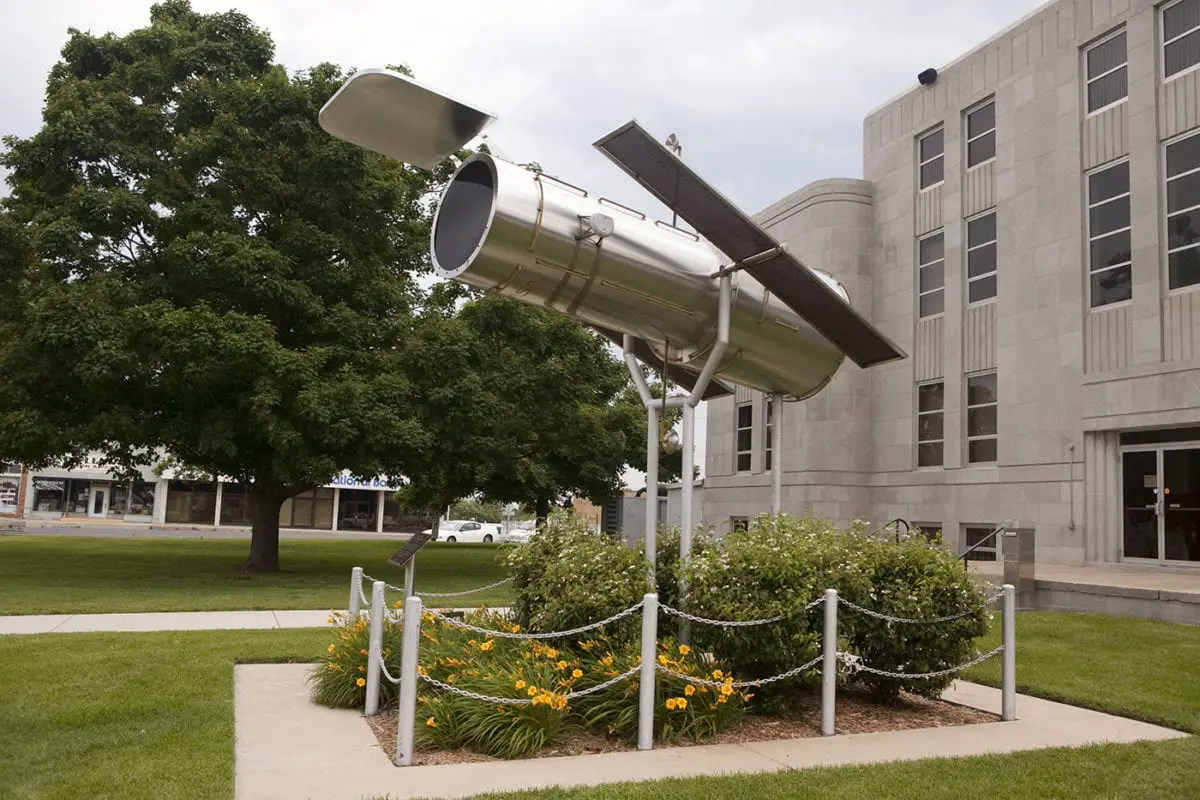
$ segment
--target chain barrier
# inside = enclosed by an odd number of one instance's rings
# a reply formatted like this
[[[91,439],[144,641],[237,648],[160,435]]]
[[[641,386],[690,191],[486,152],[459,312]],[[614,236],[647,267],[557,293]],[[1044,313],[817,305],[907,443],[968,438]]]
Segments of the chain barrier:
[[[425,591],[416,593],[423,597],[440,598],[445,598],[458,597],[478,593],[495,588],[510,582],[512,579],[509,577],[484,586],[462,591],[441,593]],[[389,587],[394,589],[397,587]]]
[[[1000,645],[965,664],[937,671],[924,673],[905,673],[878,669],[862,663],[861,657],[843,652],[838,652],[838,659],[852,672],[864,672],[894,679],[927,679],[941,677],[966,670],[983,662],[1003,652],[1004,646]]]
[[[654,665],[658,671],[690,683],[718,688],[725,686],[736,688],[757,687],[788,679],[810,670],[822,661],[823,656],[818,656],[812,660],[781,674],[766,678],[746,681],[733,681],[711,680],[688,675],[676,671],[659,664]]]
[[[378,656],[379,664],[382,676],[391,683],[395,685],[400,683],[400,677],[393,677],[388,670],[384,659],[381,652]]]
[[[664,604],[660,604],[660,609],[666,614],[676,616],[692,622],[721,627],[747,627],[778,622],[786,618],[786,615],[782,614],[767,618],[742,621],[708,619],[687,613]],[[806,605],[803,611],[808,611],[824,603],[824,597],[819,597]]]
[[[448,616],[434,609],[425,609],[426,612],[445,623],[463,630],[467,630],[498,638],[537,640],[565,638],[610,624],[631,615],[641,609],[644,604],[644,600],[606,619],[573,629],[563,631],[544,633],[515,633],[492,630],[476,626]]]
[[[1003,596],[1003,589],[988,596],[982,605],[957,614],[919,619],[894,616],[861,606],[846,599],[839,597],[839,605],[861,612],[871,617],[890,622],[906,624],[934,624],[958,620],[972,615],[992,604],[996,600]]]
[[[533,702],[533,698],[502,698],[485,695],[459,688],[422,673],[417,673],[421,679],[441,689],[469,699],[501,705],[528,705]],[[561,695],[569,702],[574,698],[581,697],[599,692],[627,679],[640,671],[640,666],[635,666],[624,673],[590,688]]]

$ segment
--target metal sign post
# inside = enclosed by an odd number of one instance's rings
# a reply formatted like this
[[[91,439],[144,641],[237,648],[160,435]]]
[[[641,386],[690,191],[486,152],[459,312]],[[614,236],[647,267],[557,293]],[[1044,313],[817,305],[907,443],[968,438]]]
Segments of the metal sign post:
[[[389,563],[398,566],[403,566],[405,570],[404,596],[405,600],[413,596],[415,574],[415,557],[417,552],[433,538],[432,534],[422,533],[413,533],[401,549],[397,550],[389,559]]]

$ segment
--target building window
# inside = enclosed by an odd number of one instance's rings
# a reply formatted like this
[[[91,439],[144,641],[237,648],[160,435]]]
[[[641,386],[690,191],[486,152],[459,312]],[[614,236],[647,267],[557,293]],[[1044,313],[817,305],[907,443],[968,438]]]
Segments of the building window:
[[[991,100],[966,114],[967,142],[967,168],[969,169],[991,160],[995,157],[996,148],[995,133],[995,101]]]
[[[1164,79],[1171,77],[1193,68],[1200,63],[1200,0],[1182,0],[1163,7],[1162,15],[1163,55]]]
[[[1090,307],[1095,308],[1131,299],[1132,293],[1129,161],[1123,161],[1088,174],[1086,188],[1088,211],[1087,229],[1089,242],[1088,257]]]
[[[996,212],[992,211],[967,221],[967,258],[968,302],[975,303],[994,298],[997,292],[997,237]]]
[[[940,542],[942,535],[942,522],[913,522],[912,527],[914,531],[918,531],[921,536],[927,540],[934,543]]]
[[[32,481],[34,495],[33,510],[39,512],[65,512],[67,505],[66,499],[68,495],[66,479],[57,479],[34,477]]]
[[[978,544],[991,535],[996,528],[977,526],[966,526],[963,530],[964,535],[963,552]],[[965,560],[988,561],[996,561],[998,554],[997,539],[999,534],[988,539],[987,543],[967,555]]]
[[[749,403],[743,403],[736,406],[736,458],[735,467],[737,472],[747,472],[751,470],[752,439],[752,412],[753,406]]]
[[[917,461],[918,467],[944,466],[944,383],[940,381],[935,383],[919,384],[917,390],[918,399],[917,432]]]
[[[1092,113],[1125,100],[1128,94],[1126,32],[1123,30],[1090,47],[1085,53],[1087,113]]]
[[[746,532],[749,527],[749,518],[745,516],[730,516],[730,528],[731,532]]]
[[[919,189],[923,190],[944,182],[944,129],[938,129],[918,138],[918,169]]]
[[[1193,134],[1166,144],[1165,160],[1168,272],[1168,289],[1177,289],[1200,284],[1200,135]]]
[[[918,240],[918,311],[920,319],[943,313],[944,309],[944,237],[942,231]]]
[[[997,417],[997,377],[995,372],[968,376],[967,381],[966,417],[968,456],[968,463],[993,463],[997,461],[997,436],[998,432]]]
[[[773,410],[773,402],[771,397],[767,396],[764,400],[764,450],[763,469],[769,472],[772,468]]]

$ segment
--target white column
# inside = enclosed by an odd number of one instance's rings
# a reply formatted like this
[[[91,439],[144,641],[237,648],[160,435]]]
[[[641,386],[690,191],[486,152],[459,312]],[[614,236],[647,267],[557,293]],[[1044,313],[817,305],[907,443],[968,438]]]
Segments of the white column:
[[[332,531],[338,531],[339,525],[340,487],[334,487],[332,515],[333,517],[332,524]]]
[[[382,490],[378,492],[378,495],[376,521],[376,532],[380,534],[383,530],[383,520],[385,505],[386,490]]]
[[[167,507],[167,498],[169,481],[165,479],[160,479],[156,482],[153,509],[153,522],[157,524],[164,524]]]
[[[214,527],[219,527],[221,523],[221,511],[223,499],[223,482],[218,478],[215,499],[214,518],[213,523]]]

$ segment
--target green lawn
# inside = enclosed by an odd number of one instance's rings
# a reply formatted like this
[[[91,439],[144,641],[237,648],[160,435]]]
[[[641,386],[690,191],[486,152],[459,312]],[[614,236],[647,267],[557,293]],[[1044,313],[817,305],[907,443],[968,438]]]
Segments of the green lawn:
[[[232,794],[232,665],[238,661],[310,660],[324,649],[329,632],[310,630],[120,634],[60,634],[0,637],[0,798],[229,798]],[[536,798],[686,800],[733,797],[748,800],[806,796],[852,800],[985,797],[1078,799],[1191,800],[1200,796],[1200,737],[1174,742],[1035,752],[1023,754],[718,779],[707,778],[504,795],[515,800]],[[1096,616],[1041,613],[1021,615],[1018,627],[1018,670],[1023,690],[1104,708],[1108,706],[1144,717],[1162,719],[1189,731],[1200,732],[1200,689],[1196,683],[1200,628]],[[994,679],[985,667],[973,678]]]
[[[403,544],[396,541],[352,540],[281,540],[281,573],[269,575],[242,575],[236,571],[248,552],[248,540],[19,536],[0,536],[0,615],[29,614],[220,610],[327,609],[347,607],[351,568],[360,565],[367,574],[401,586],[404,571],[386,563],[389,556]],[[418,590],[459,591],[488,584],[505,577],[496,561],[497,545],[431,543],[417,556],[416,583]],[[502,605],[510,601],[507,587],[453,600],[455,604]]]

